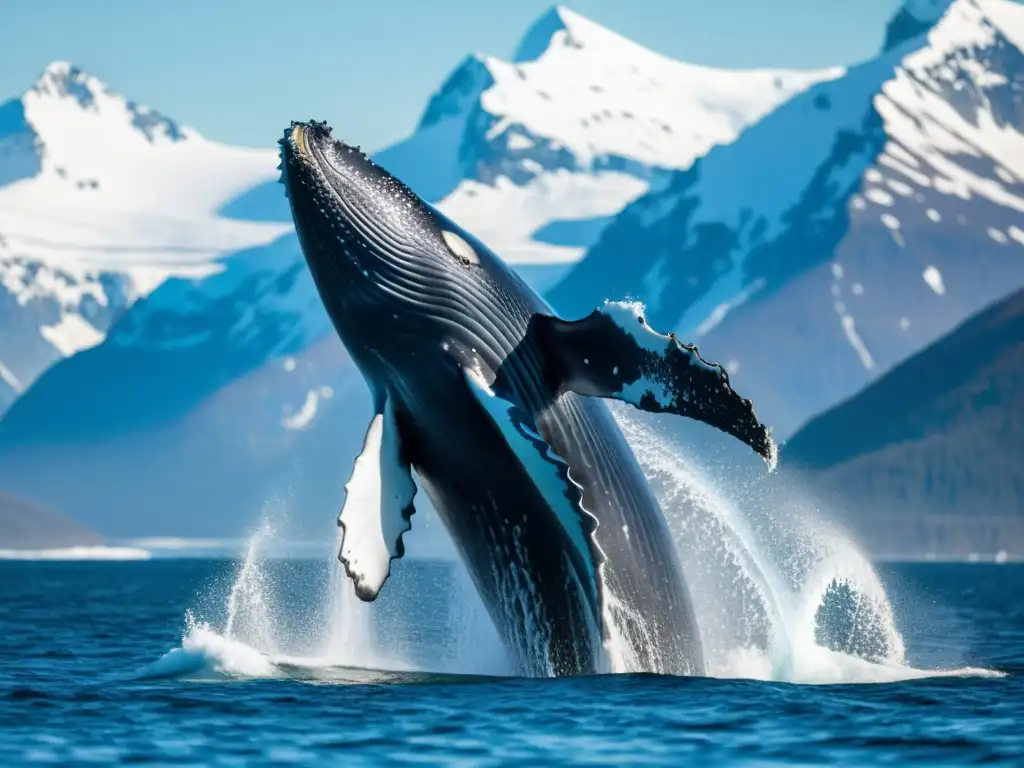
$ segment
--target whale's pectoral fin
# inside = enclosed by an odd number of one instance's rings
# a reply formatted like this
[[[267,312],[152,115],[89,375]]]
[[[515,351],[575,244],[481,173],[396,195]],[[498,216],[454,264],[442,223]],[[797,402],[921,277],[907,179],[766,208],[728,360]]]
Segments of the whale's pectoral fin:
[[[377,413],[370,422],[361,453],[355,460],[352,476],[346,485],[346,498],[337,523],[343,528],[343,539],[339,557],[361,600],[371,601],[376,598],[390,573],[391,560],[404,556],[402,535],[411,528],[410,518],[414,511],[413,500],[416,490],[409,464],[403,456],[400,434],[390,398],[385,401],[382,413]]]
[[[768,430],[756,417],[751,402],[737,394],[730,385],[728,374],[721,365],[704,362],[694,346],[681,343],[673,334],[663,335],[649,328],[639,305],[609,302],[582,320],[566,321],[547,315],[534,315],[530,329],[543,348],[552,386],[558,390],[622,400],[644,411],[673,413],[704,422],[738,438],[752,448],[774,469],[778,451]]]

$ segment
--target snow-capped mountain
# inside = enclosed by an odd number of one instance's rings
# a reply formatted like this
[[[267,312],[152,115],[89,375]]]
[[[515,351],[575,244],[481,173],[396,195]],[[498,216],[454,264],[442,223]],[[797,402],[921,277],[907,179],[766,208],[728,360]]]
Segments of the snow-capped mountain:
[[[605,297],[631,296],[645,300],[654,327],[675,330],[733,371],[737,387],[756,401],[759,415],[784,437],[811,415],[844,398],[983,307],[1024,283],[1024,6],[1005,0],[914,1],[903,6],[889,28],[886,50],[837,79],[812,86],[748,129],[734,143],[716,148],[665,184],[627,207],[549,297],[566,313],[583,313]]]
[[[64,510],[108,535],[238,535],[272,491],[292,498],[308,523],[333,524],[322,512],[336,503],[370,415],[365,388],[330,328],[292,233],[217,260],[218,275],[170,279],[123,314],[102,343],[52,367],[0,421],[0,485]],[[460,64],[429,103],[415,132],[406,140],[375,155],[376,159],[493,247],[539,289],[553,283],[598,235],[608,218],[671,171],[685,167],[715,143],[732,140],[743,127],[810,83],[840,74],[838,70],[799,73],[771,71],[727,72],[686,65],[653,53],[568,10],[557,7],[529,29],[512,63],[475,55]],[[282,187],[269,182],[244,191],[220,211],[244,219],[269,222],[288,216]],[[126,510],[144,508],[147,514],[126,517]],[[62,483],[47,482],[57,472]]]
[[[719,70],[680,62],[655,53],[564,7],[555,7],[529,28],[511,62],[477,54],[464,59],[430,101],[412,138],[378,154],[377,160],[400,175],[420,194],[460,222],[469,222],[474,232],[511,263],[573,262],[597,236],[604,222],[666,171],[685,168],[714,145],[731,141],[746,126],[813,82],[836,76],[842,71]]]
[[[267,242],[289,229],[288,223],[240,221],[219,214],[221,208],[250,189],[276,177],[273,151],[236,148],[211,142],[157,112],[110,91],[102,82],[68,63],[51,63],[37,82],[21,96],[0,105],[0,328],[0,412],[53,361],[99,343],[112,322],[138,297],[145,295],[170,275],[203,275],[217,270],[214,260],[224,253]]]

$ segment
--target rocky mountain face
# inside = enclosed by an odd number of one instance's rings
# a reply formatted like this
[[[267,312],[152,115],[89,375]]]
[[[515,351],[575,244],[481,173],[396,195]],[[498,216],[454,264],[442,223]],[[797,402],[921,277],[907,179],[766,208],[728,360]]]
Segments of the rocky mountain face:
[[[829,505],[869,542],[872,551],[892,555],[926,556],[930,553],[992,556],[1002,548],[1018,554],[1024,551],[1024,291],[1018,291],[971,318],[883,376],[862,391],[810,421],[784,447],[782,461],[799,470]]]
[[[116,94],[96,78],[66,62],[54,62],[24,94],[0,104],[0,329],[0,414],[52,363],[100,343],[111,325],[137,300],[172,275],[197,276],[217,271],[216,259],[225,253],[272,240],[290,228],[287,223],[240,221],[220,214],[219,208],[248,190],[276,177],[274,152],[217,145],[154,110]]]
[[[937,3],[922,0],[904,5],[889,28],[886,51],[835,79],[812,86],[743,132],[735,142],[719,147],[627,207],[548,296],[564,314],[581,314],[606,297],[634,297],[646,302],[652,324],[696,342],[705,354],[727,366],[737,387],[756,402],[759,414],[785,438],[814,414],[848,397],[973,314],[1024,283],[1024,6],[1004,0],[961,0]]]

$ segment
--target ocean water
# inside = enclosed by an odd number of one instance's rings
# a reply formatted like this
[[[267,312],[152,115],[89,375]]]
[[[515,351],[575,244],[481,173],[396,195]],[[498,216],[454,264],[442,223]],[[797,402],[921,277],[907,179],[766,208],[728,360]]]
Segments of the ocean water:
[[[578,765],[965,764],[1024,760],[1024,564],[875,564],[789,482],[743,481],[736,470],[719,479],[659,432],[620,412],[617,417],[662,503],[694,603],[709,676],[680,679],[650,674],[641,666],[643,631],[627,641],[619,628],[621,604],[606,590],[607,675],[517,679],[462,563],[399,560],[376,603],[361,603],[332,555],[310,560],[272,558],[282,541],[270,508],[239,559],[161,559],[121,562],[0,561],[0,764],[363,765]]]
[[[838,651],[803,660],[805,683],[783,682],[788,672],[758,663],[756,650],[732,656],[735,668],[701,680],[626,673],[568,679],[514,679],[500,675],[503,659],[457,564],[402,561],[378,606],[358,605],[328,562],[260,559],[255,546],[246,560],[156,560],[137,562],[0,562],[0,764],[340,764],[787,764],[962,764],[1023,759],[1024,743],[1024,565],[908,564],[878,568],[905,646],[905,663],[874,662]]]

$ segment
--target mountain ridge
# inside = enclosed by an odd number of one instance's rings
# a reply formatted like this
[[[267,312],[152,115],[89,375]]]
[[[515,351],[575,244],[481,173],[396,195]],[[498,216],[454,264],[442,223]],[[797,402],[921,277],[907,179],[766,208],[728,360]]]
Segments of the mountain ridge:
[[[782,449],[782,462],[795,470],[839,514],[873,543],[874,548],[893,554],[924,554],[941,548],[943,536],[959,555],[999,550],[1024,551],[1024,299],[1024,290],[1020,290],[984,309],[847,400],[810,420]],[[926,532],[921,540],[914,541],[914,529]]]
[[[0,412],[51,363],[101,342],[107,329],[130,305],[172,275],[202,275],[217,271],[216,258],[230,251],[268,241],[290,227],[287,222],[246,222],[219,216],[218,209],[248,189],[274,176],[274,152],[221,146],[152,109],[117,94],[98,79],[65,61],[52,62],[23,94],[0,104],[0,322],[8,332],[0,340],[0,360],[6,373],[0,386]]]
[[[630,204],[603,232],[584,258],[547,294],[556,307],[578,315],[602,299],[629,297],[645,302],[652,324],[694,341],[729,368],[737,384],[759,404],[759,413],[785,438],[812,414],[854,391],[964,318],[1024,282],[1024,263],[1013,251],[1024,244],[1019,216],[1024,207],[1024,139],[1017,116],[1024,114],[1023,7],[1001,0],[955,0],[929,30],[851,69],[843,77],[811,86],[743,132],[735,142],[716,147],[689,168]],[[627,265],[618,255],[627,250],[633,254]]]

